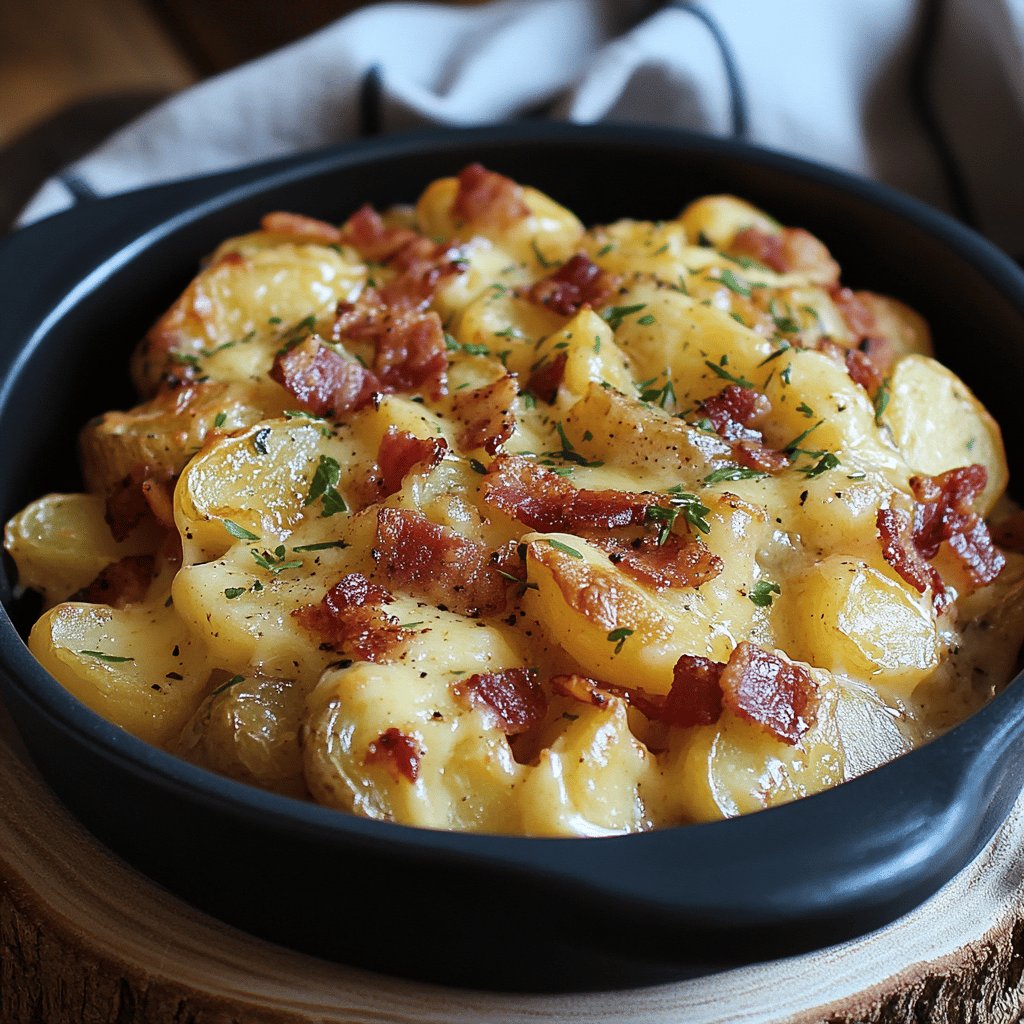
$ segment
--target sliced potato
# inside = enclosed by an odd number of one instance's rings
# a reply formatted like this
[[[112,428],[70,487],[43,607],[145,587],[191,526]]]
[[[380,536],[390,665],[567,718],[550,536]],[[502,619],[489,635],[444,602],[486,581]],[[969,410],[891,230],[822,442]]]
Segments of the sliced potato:
[[[93,604],[65,603],[52,608],[35,624],[29,638],[29,648],[43,666],[73,695],[109,721],[148,742],[163,745],[177,735],[197,707],[207,687],[210,671],[203,642],[187,630],[173,607],[166,607],[162,600],[155,604],[135,604],[119,610]]]
[[[916,473],[934,476],[954,468],[976,463],[986,467],[989,482],[975,504],[981,515],[987,515],[1007,486],[1008,472],[1001,433],[997,423],[963,382],[953,372],[927,356],[911,355],[898,362],[891,377],[889,402],[883,418],[908,466]]]

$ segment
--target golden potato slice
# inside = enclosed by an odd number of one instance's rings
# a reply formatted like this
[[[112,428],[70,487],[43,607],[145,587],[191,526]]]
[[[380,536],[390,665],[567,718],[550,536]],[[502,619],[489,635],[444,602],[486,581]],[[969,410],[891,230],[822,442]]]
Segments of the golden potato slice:
[[[857,291],[856,296],[868,309],[875,320],[878,335],[891,341],[898,356],[914,354],[929,356],[933,355],[931,332],[926,320],[913,309],[895,298],[868,291]]]
[[[583,250],[590,259],[606,271],[620,275],[648,274],[670,285],[679,285],[686,273],[687,238],[685,229],[679,221],[652,222],[625,219],[588,231],[583,241]]]
[[[938,475],[950,469],[976,463],[986,467],[989,482],[975,504],[981,515],[987,515],[1006,488],[1008,473],[1001,432],[997,423],[964,383],[951,371],[926,355],[911,355],[898,362],[891,376],[889,402],[882,418],[911,471],[926,475]]]
[[[766,213],[748,202],[731,195],[722,194],[702,197],[689,204],[679,216],[690,244],[696,245],[702,237],[714,247],[719,249],[726,248],[738,232],[751,226],[768,234],[778,234],[781,230],[781,224]]]
[[[327,673],[310,698],[304,749],[305,774],[310,791],[318,802],[376,819],[424,827],[499,832],[517,831],[520,816],[513,800],[525,770],[515,762],[505,736],[479,707],[458,702],[450,687],[459,675],[420,671],[420,667],[401,664],[383,667],[363,663]]]
[[[573,703],[568,725],[551,747],[542,751],[536,765],[530,767],[518,798],[521,807],[523,832],[534,835],[557,835],[598,836],[631,833],[651,828],[639,790],[654,771],[654,759],[630,732],[624,701],[613,697],[603,708]]]
[[[234,677],[217,686],[188,722],[172,749],[193,763],[236,780],[295,797],[307,797],[299,732],[305,713],[306,691],[292,681],[267,678],[256,674],[245,678]]]
[[[176,475],[200,449],[208,435],[216,431],[227,433],[249,426],[265,417],[251,389],[243,385],[220,382],[204,382],[164,391],[154,398],[126,412],[109,412],[90,421],[80,434],[81,466],[87,487],[95,493],[105,494],[138,467],[147,465],[153,475],[159,476],[163,470]]]
[[[62,603],[45,613],[31,630],[28,645],[37,660],[73,695],[109,721],[148,742],[161,745],[175,737],[198,706],[211,673],[203,642],[190,634],[173,607],[166,607],[162,600],[155,604],[137,604],[118,610],[96,604]]]
[[[837,785],[845,778],[844,754],[836,719],[839,694],[837,684],[821,671],[811,670],[819,688],[818,722],[794,747],[780,741],[758,725],[726,710],[717,724],[670,731],[671,751],[663,757],[660,790],[662,820],[703,822],[732,817],[785,803]]]
[[[62,600],[89,584],[108,565],[130,555],[151,553],[159,543],[159,532],[154,528],[143,527],[134,531],[120,544],[114,540],[104,518],[105,500],[97,495],[75,494],[50,494],[30,503],[5,525],[4,546],[17,565],[19,584],[40,592],[47,604]]]
[[[234,342],[270,340],[301,320],[330,314],[339,301],[353,301],[366,281],[366,267],[350,260],[342,251],[319,245],[285,243],[271,247],[246,246],[244,252],[225,242],[215,260],[197,276],[165,315],[157,322],[131,358],[132,379],[143,397],[154,394],[167,367],[177,361],[200,359]]]
[[[889,694],[905,699],[939,662],[942,648],[929,595],[920,595],[892,573],[885,573],[863,562],[839,555],[824,559],[788,585],[779,600],[779,620],[785,622],[787,637],[785,648],[791,656],[826,669],[868,682]]]

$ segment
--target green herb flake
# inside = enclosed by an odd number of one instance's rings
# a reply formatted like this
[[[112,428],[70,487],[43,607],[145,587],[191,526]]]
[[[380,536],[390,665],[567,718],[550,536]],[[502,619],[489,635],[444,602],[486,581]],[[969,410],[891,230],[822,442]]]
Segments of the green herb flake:
[[[820,459],[815,465],[806,467],[799,467],[799,471],[804,473],[807,478],[814,478],[840,465],[840,459],[834,453],[826,452],[822,454]]]
[[[613,331],[618,329],[621,325],[625,317],[637,312],[646,308],[646,303],[639,303],[639,304],[620,306],[612,306],[602,312],[601,316]]]
[[[596,257],[600,258],[609,254],[614,248],[614,243],[607,243],[596,251]]]
[[[793,316],[792,310],[787,307],[785,315],[779,311],[774,297],[769,304],[769,313],[777,330],[783,333],[799,333],[800,326]]]
[[[813,410],[803,401],[801,401],[796,410],[807,418],[811,418],[815,415]]]
[[[214,420],[213,424],[215,429],[218,429],[223,426],[226,421],[227,417],[227,413],[223,411],[218,413]]]
[[[789,454],[799,453],[803,451],[800,447],[809,435],[824,423],[823,418],[808,428],[784,446],[782,450]]]
[[[700,500],[695,494],[684,491],[680,485],[676,485],[667,491],[670,496],[670,503],[675,507],[680,508],[684,517],[691,527],[705,534],[709,534],[712,530],[705,517],[710,510]]]
[[[304,506],[308,507],[318,499],[322,500],[321,518],[329,517],[340,512],[348,512],[346,503],[336,489],[340,479],[340,465],[333,457],[320,455],[318,466],[314,474]]]
[[[741,375],[739,376],[734,375],[724,368],[724,364],[727,360],[727,356],[724,356],[722,365],[714,363],[710,360],[705,360],[705,365],[721,378],[742,387],[750,388],[754,387],[753,383]]]
[[[729,268],[724,268],[720,273],[718,280],[727,288],[731,291],[743,297],[751,297],[751,287],[746,281],[740,278]]]
[[[876,424],[881,424],[882,418],[889,404],[891,396],[890,383],[890,378],[886,377],[882,382],[876,394],[874,401],[874,411]]]
[[[766,608],[771,606],[775,597],[781,595],[781,589],[780,585],[768,580],[760,580],[748,595],[751,602],[756,606],[760,608]]]
[[[246,588],[242,587],[231,587],[224,590],[224,596],[229,600],[234,600],[246,592]]]
[[[293,547],[293,551],[297,553],[302,552],[308,552],[325,550],[334,548],[343,549],[350,546],[348,542],[341,540],[330,541],[307,544]]]
[[[671,534],[674,523],[678,516],[684,512],[682,508],[676,506],[668,507],[653,505],[645,508],[645,525],[658,525],[658,533],[656,542],[660,547],[665,544]]]
[[[727,482],[751,479],[760,479],[769,475],[761,471],[737,465],[731,465],[718,468],[707,475],[703,481],[704,485],[708,486],[722,482]]]
[[[129,657],[106,654],[104,652],[92,650],[81,650],[77,652],[79,655],[91,657],[95,659],[114,664],[131,662],[135,661],[134,657]]]
[[[584,558],[583,554],[577,550],[562,542],[552,538],[544,538],[551,547],[563,553],[578,559],[583,560]]]
[[[649,326],[656,323],[656,319],[653,314],[646,314],[638,319],[638,324],[645,326]]]
[[[791,345],[788,341],[783,341],[778,349],[775,350],[761,361],[757,366],[761,367],[778,358],[791,349]]]
[[[549,269],[557,264],[553,261],[549,261],[543,254],[538,247],[536,239],[531,239],[531,247],[535,257],[540,266],[544,269]]]
[[[260,539],[258,535],[252,533],[233,521],[228,519],[223,519],[222,523],[229,534],[237,539],[251,541],[255,541]]]
[[[622,649],[627,638],[633,634],[634,630],[626,627],[619,627],[607,633],[607,638],[609,642],[615,643],[613,653],[618,654]]]
[[[211,699],[216,697],[230,688],[244,681],[245,676],[241,675],[235,675],[224,683],[213,690],[210,695]]]
[[[791,378],[792,364],[788,364],[780,374],[780,378],[786,386],[791,384]]]

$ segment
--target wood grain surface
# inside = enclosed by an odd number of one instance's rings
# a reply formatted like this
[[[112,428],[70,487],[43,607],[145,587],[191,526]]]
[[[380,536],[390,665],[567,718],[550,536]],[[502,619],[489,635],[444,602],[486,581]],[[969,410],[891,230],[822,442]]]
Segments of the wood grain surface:
[[[883,932],[832,950],[695,980],[638,990],[565,996],[513,995],[456,990],[394,979],[295,953],[246,935],[195,910],[152,883],[99,844],[64,810],[30,766],[6,712],[0,710],[0,1021],[9,1024],[473,1024],[763,1024],[774,1022],[846,1024],[1007,1024],[1020,1018],[1024,967],[1024,805],[1019,808],[986,853],[932,901]]]

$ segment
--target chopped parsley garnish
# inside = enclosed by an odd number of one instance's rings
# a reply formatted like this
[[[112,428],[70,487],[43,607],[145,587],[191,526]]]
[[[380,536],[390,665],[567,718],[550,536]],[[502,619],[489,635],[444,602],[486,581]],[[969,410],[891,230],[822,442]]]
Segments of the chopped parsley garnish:
[[[214,420],[214,428],[217,429],[223,426],[226,421],[227,417],[227,413],[223,411],[218,413]]]
[[[607,243],[597,250],[596,255],[599,258],[608,255],[614,248],[614,243]]]
[[[493,336],[498,337],[505,337],[517,339],[523,338],[522,332],[517,328],[511,325],[500,331],[492,332]]]
[[[656,319],[653,314],[646,314],[638,319],[638,324],[645,326],[649,326],[656,323]]]
[[[637,312],[646,308],[646,303],[639,303],[639,304],[620,306],[612,306],[602,312],[601,316],[613,331],[618,329],[621,325],[625,317]]]
[[[783,341],[778,349],[774,351],[762,360],[758,365],[760,367],[765,365],[781,356],[792,347],[789,342]]]
[[[639,400],[646,403],[655,403],[664,409],[668,402],[676,403],[676,397],[671,379],[667,379],[664,385],[660,388],[648,387],[658,378],[653,378],[649,381],[642,382],[639,386],[640,390]],[[666,378],[668,375],[666,370]]]
[[[246,588],[242,587],[231,587],[224,590],[224,596],[229,600],[234,600],[246,592]]]
[[[273,553],[265,550],[261,553],[258,549],[251,549],[251,553],[254,560],[260,567],[275,574],[289,569],[302,567],[302,559],[286,559],[286,550],[284,545],[279,545]]]
[[[674,523],[677,518],[683,511],[682,507],[674,506],[666,508],[659,505],[652,505],[645,508],[645,523],[649,525],[657,525],[659,529],[656,541],[659,546],[664,545],[671,534]]]
[[[886,410],[890,401],[891,396],[890,385],[890,378],[886,377],[882,382],[876,394],[874,402],[874,410],[876,423],[880,424],[882,417]]]
[[[245,676],[241,675],[235,675],[213,690],[210,695],[211,699],[219,695],[235,685],[244,681]]]
[[[607,633],[607,638],[609,642],[615,643],[613,653],[618,654],[622,649],[627,638],[633,634],[634,630],[626,627],[619,627]]]
[[[798,333],[800,329],[800,325],[794,318],[792,314],[792,310],[787,306],[786,314],[782,314],[778,310],[774,297],[769,304],[769,313],[777,330],[783,333]]]
[[[781,589],[780,585],[768,580],[760,580],[748,595],[751,602],[757,607],[764,608],[771,606],[775,596],[781,596]]]
[[[562,542],[552,538],[544,538],[549,545],[553,548],[580,560],[584,559],[583,554],[577,550]]]
[[[340,512],[348,512],[346,503],[336,489],[340,479],[340,464],[330,456],[320,455],[319,464],[314,474],[304,506],[308,507],[318,499],[322,499],[321,517],[329,517]]]
[[[253,541],[260,539],[259,536],[247,530],[233,521],[228,519],[223,519],[222,522],[226,530],[229,534],[237,539]]]
[[[797,411],[808,418],[812,418],[814,415],[814,411],[803,401],[797,406]]]
[[[801,445],[811,433],[823,424],[824,419],[818,421],[804,431],[784,446],[782,450],[789,454],[822,454],[819,452],[809,453],[800,448]]]
[[[425,620],[419,620],[400,624],[398,628],[403,629],[409,630],[419,626],[423,625]]]
[[[302,552],[317,551],[335,548],[343,549],[349,547],[348,542],[341,540],[330,541],[307,544],[293,547],[293,551],[297,553]]]
[[[119,663],[134,662],[134,657],[117,656],[94,650],[81,650],[77,652],[80,655],[91,657],[109,663]]]
[[[744,297],[750,297],[751,293],[751,287],[747,282],[736,276],[730,268],[726,268],[721,271],[718,279],[724,286],[734,293]]]
[[[739,376],[734,375],[724,368],[728,357],[723,355],[721,364],[717,364],[709,360],[705,360],[705,365],[721,378],[742,387],[750,388],[754,387],[753,383],[741,375]]]
[[[537,261],[543,269],[549,269],[557,264],[553,261],[549,261],[540,250],[535,239],[531,239],[531,247]]]
[[[709,486],[721,482],[763,478],[767,476],[765,472],[737,465],[727,465],[719,468],[711,472],[704,478],[703,483]]]
[[[822,453],[813,453],[822,455],[820,459],[814,466],[798,467],[799,471],[804,473],[809,478],[813,478],[818,476],[825,472],[833,469],[840,465],[840,459],[834,453],[828,452]]]
[[[705,518],[710,509],[702,503],[697,496],[682,489],[681,485],[676,485],[667,491],[670,496],[670,502],[672,506],[680,509],[687,522],[694,528],[705,534],[710,534],[710,527]]]
[[[451,352],[461,352],[471,355],[490,355],[490,350],[487,345],[478,343],[460,343],[450,334],[445,331],[444,338],[447,350]]]
[[[788,364],[780,374],[780,378],[786,386],[791,384],[791,378],[792,364]]]

